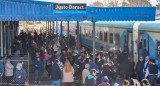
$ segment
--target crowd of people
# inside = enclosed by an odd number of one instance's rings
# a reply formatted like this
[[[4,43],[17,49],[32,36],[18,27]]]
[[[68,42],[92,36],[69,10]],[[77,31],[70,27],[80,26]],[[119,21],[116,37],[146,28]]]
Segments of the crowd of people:
[[[32,32],[24,32],[22,31],[15,39],[12,46],[12,56],[7,56],[6,61],[7,62],[4,62],[1,57],[0,64],[0,83],[3,83],[2,78],[2,76],[5,76],[8,84],[6,85],[10,86],[12,82],[13,83],[18,84],[17,86],[24,86],[26,79],[25,79],[27,75],[26,71],[23,67],[23,64],[24,65],[22,56],[29,51],[31,60],[34,70],[33,68],[34,76],[34,83],[36,84],[41,83],[43,75],[45,71],[47,72],[48,76],[52,81],[52,86],[74,86],[76,81],[78,81],[81,85],[82,86],[108,86],[118,84],[117,77],[122,78],[120,79],[124,80],[123,85],[126,86],[156,86],[157,82],[158,71],[158,67],[154,60],[152,58],[151,60],[149,56],[144,57],[140,57],[138,62],[136,64],[126,50],[125,49],[122,53],[120,50],[115,51],[117,52],[111,51],[106,51],[105,47],[100,47],[99,52],[96,52],[96,57],[94,62],[93,58],[91,51],[87,50],[86,48],[82,46],[79,52],[76,48],[76,44],[74,36],[70,36],[70,42],[68,47],[67,42],[67,37],[61,36],[57,34],[50,33],[48,34],[44,33]]]

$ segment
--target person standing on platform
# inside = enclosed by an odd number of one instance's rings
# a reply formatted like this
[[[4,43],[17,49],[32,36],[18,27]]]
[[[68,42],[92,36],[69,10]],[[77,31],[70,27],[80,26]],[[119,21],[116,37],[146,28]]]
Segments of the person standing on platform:
[[[63,68],[63,77],[62,81],[64,85],[65,86],[73,86],[74,80],[74,76],[73,78],[74,72],[74,70],[69,61],[70,60],[66,60]]]
[[[147,71],[146,72],[145,78],[148,78],[149,82],[151,86],[157,86],[156,83],[157,85],[157,80],[158,70],[158,66],[159,65],[155,64],[155,60],[154,59],[150,59],[149,62],[149,66]]]
[[[22,63],[18,63],[16,68],[17,68],[15,71],[13,79],[13,81],[15,84],[19,84],[15,86],[24,86],[25,82],[25,78],[27,75],[26,71],[25,71],[23,67],[22,69]]]
[[[119,69],[120,67],[121,77],[122,79],[126,79],[127,68],[128,64],[127,65],[128,61],[128,54],[126,50],[124,50],[123,53],[120,58],[121,58],[119,61],[120,65]]]
[[[140,81],[144,78],[143,73],[144,64],[143,57],[140,57],[138,62],[137,63],[135,71],[135,74],[137,74],[137,77],[136,77],[138,81]]]
[[[38,57],[36,61],[34,63],[35,70],[34,68],[35,76],[35,83],[39,82],[40,84],[41,80],[41,77],[44,72],[44,67],[43,69],[44,66],[43,61]]]
[[[9,86],[10,83],[11,85],[13,78],[13,70],[14,66],[11,64],[10,59],[8,56],[7,61],[5,64],[5,74],[6,80],[8,85],[7,86]]]
[[[99,72],[98,75],[97,84],[98,84],[102,82],[102,69],[104,62],[104,60],[103,60],[101,55],[99,54],[97,54],[97,58],[95,62],[97,64]]]
[[[96,75],[97,73],[96,69],[91,69],[90,74],[86,77],[85,82],[85,86],[97,86],[96,81],[96,77],[97,79]]]
[[[58,65],[58,60],[55,60],[53,66],[51,68],[51,74],[52,82],[52,86],[60,86],[61,82],[60,83],[61,77],[61,71],[59,66]]]
[[[133,61],[131,56],[128,56],[127,71],[127,72],[126,76],[127,74],[126,78],[129,80],[132,78],[134,78],[135,70],[134,69],[134,65],[135,65],[134,61]]]
[[[150,57],[148,56],[146,56],[144,65],[143,72],[144,76],[146,76],[146,71],[148,71],[149,61]]]
[[[97,86],[110,86],[109,82],[108,84],[109,80],[107,76],[106,76],[103,78],[103,82]]]
[[[88,63],[87,65],[86,63],[85,68],[82,72],[82,85],[84,86],[85,80],[85,79],[90,73],[89,68],[90,68]]]
[[[47,72],[49,77],[50,77],[50,72],[51,66],[51,62],[50,58],[51,58],[49,54],[48,55],[47,50],[44,55],[45,56],[46,66],[45,65],[46,69]]]
[[[61,55],[54,56],[56,57],[56,60],[58,60],[58,64],[60,68],[61,72],[63,69],[63,63],[59,60],[61,59]]]

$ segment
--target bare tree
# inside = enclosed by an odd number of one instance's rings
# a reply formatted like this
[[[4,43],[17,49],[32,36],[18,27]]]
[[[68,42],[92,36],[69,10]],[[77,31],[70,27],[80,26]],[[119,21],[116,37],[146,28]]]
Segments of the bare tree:
[[[136,3],[132,1],[129,1],[129,3],[125,2],[122,2],[122,6],[120,7],[136,7]]]
[[[113,2],[112,0],[108,5],[108,7],[120,7],[118,5],[118,1]]]
[[[149,7],[153,5],[148,1],[150,0],[128,0],[128,2],[132,2],[136,4],[137,7]]]
[[[98,7],[104,7],[103,3],[96,1],[98,2],[95,2],[89,6]]]

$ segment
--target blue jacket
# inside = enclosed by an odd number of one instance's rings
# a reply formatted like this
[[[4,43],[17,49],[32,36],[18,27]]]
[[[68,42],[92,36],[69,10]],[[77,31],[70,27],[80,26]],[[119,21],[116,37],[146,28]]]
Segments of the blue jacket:
[[[15,71],[13,79],[15,83],[19,83],[24,84],[25,82],[25,78],[27,75],[26,71],[22,68],[21,69],[21,70],[16,69],[16,71]],[[17,77],[21,76],[21,78],[19,78]]]
[[[94,76],[90,74],[86,77],[85,82],[85,86],[98,86],[96,84],[96,80]]]
[[[4,73],[4,65],[2,61],[0,61],[0,73]]]
[[[98,68],[97,64],[96,64],[93,62],[92,62],[87,63],[91,66],[90,67],[89,71],[93,69],[96,69],[98,72]]]
[[[61,72],[60,68],[58,64],[54,64],[51,68],[51,76],[53,81],[56,81],[61,79]]]
[[[41,76],[44,72],[44,67],[43,69],[44,66],[43,61],[40,60],[40,61],[35,60],[34,65],[35,69],[33,70],[38,70],[38,71]],[[36,67],[37,64],[38,67]]]

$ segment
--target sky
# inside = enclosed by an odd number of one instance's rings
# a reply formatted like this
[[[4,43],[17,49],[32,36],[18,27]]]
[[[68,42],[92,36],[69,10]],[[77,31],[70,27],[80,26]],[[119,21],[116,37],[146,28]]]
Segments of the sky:
[[[87,5],[89,5],[93,3],[94,2],[98,1],[104,3],[102,2],[106,1],[106,3],[109,1],[117,1],[122,2],[123,0],[34,0],[37,1],[42,1],[51,2],[64,3],[87,3]],[[156,6],[157,2],[156,0],[150,0],[151,4],[154,6]],[[128,0],[125,0],[126,1]]]

